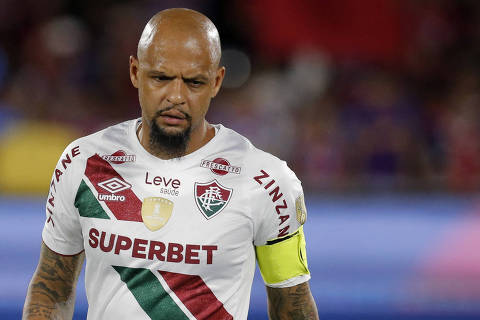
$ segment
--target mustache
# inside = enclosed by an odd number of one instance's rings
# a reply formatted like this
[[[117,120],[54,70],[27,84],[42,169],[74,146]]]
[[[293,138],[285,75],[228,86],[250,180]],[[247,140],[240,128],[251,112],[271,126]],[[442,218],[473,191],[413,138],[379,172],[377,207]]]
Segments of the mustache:
[[[179,112],[183,114],[187,120],[191,120],[191,115],[188,113],[178,108],[175,107],[178,105],[172,105],[170,106],[165,108],[157,111],[154,115],[154,119],[155,119],[161,116],[162,114],[163,113],[168,111],[174,109]]]

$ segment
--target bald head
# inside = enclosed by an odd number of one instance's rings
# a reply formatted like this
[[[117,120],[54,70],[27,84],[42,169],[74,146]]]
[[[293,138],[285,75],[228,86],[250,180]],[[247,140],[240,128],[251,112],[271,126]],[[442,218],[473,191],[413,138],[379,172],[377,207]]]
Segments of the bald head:
[[[221,53],[220,42],[217,29],[209,19],[196,11],[185,9],[169,9],[157,13],[146,25],[138,45],[137,57],[130,56],[130,76],[133,86],[138,89],[139,100],[142,111],[141,143],[152,154],[168,159],[193,152],[208,142],[215,134],[215,129],[205,119],[211,101],[219,92],[225,73],[225,68],[219,65]]]
[[[163,47],[168,46],[183,47],[188,50],[196,50],[200,53],[208,55],[213,67],[218,67],[221,56],[221,48],[219,35],[215,26],[212,21],[202,14],[193,10],[182,8],[175,8],[164,10],[159,12],[150,19],[143,31],[138,44],[137,55],[140,63],[142,63],[148,51],[153,49],[155,51]]]

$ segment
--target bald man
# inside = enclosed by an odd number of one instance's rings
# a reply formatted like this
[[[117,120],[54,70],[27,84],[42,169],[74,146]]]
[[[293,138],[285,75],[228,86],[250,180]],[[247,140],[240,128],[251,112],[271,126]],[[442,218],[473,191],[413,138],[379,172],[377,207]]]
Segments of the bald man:
[[[130,56],[130,76],[133,86],[138,89],[141,117],[108,128],[75,141],[66,148],[55,169],[46,206],[46,219],[39,263],[29,287],[23,314],[24,319],[63,319],[72,317],[77,279],[86,257],[86,289],[89,306],[88,319],[247,319],[251,286],[257,261],[267,288],[270,319],[319,319],[308,284],[310,275],[307,264],[303,228],[306,218],[306,211],[300,182],[283,161],[254,147],[246,138],[223,126],[209,124],[205,119],[211,100],[219,92],[226,69],[219,65],[221,53],[219,35],[213,23],[200,13],[186,9],[171,9],[157,13],[147,24],[140,38],[136,57]]]

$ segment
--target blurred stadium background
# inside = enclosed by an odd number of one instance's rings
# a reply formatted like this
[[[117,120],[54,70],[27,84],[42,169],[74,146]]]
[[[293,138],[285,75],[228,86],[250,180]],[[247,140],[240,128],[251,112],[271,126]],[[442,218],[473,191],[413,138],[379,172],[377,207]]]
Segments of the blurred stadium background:
[[[141,29],[152,14],[167,7],[187,7],[201,11],[211,18],[221,33],[227,75],[222,93],[213,101],[208,118],[212,123],[223,123],[250,138],[254,144],[286,160],[304,184],[309,215],[306,231],[312,276],[311,285],[322,320],[373,319],[442,319],[463,320],[480,318],[480,106],[480,1],[470,0],[380,0],[146,1],[0,0],[0,216],[3,229],[0,235],[0,256],[4,272],[0,274],[0,319],[19,319],[27,286],[37,262],[44,218],[44,204],[52,170],[64,147],[74,138],[139,115],[137,96],[128,76],[128,56],[135,52]],[[266,319],[266,295],[260,279],[255,278],[249,319]],[[84,319],[87,307],[82,279],[79,284],[75,319]]]

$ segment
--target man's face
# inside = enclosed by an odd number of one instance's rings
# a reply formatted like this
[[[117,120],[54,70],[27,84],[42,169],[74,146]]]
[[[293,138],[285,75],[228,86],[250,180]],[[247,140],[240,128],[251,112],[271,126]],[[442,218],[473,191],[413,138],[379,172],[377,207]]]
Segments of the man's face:
[[[211,100],[218,92],[224,75],[224,69],[217,67],[208,51],[208,45],[195,38],[179,39],[173,35],[168,39],[154,39],[139,58],[130,57],[130,74],[133,85],[138,88],[140,105],[142,109],[142,117],[152,132],[152,126],[155,132],[158,128],[164,135],[175,137],[188,133],[193,136],[199,133],[205,121],[205,117]]]

